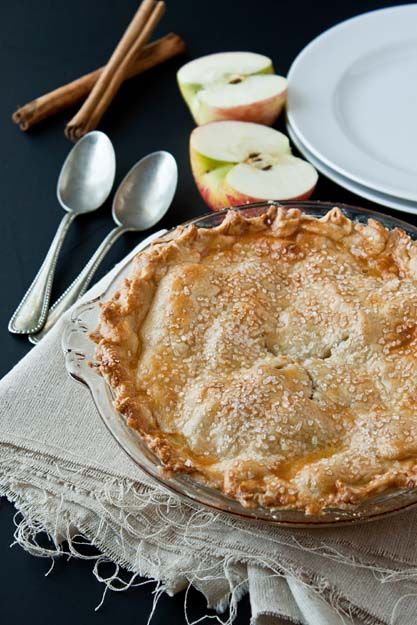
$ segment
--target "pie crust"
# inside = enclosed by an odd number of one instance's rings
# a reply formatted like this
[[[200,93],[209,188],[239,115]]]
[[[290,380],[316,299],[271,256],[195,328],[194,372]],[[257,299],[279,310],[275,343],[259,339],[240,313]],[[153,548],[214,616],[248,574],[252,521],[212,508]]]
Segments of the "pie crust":
[[[352,222],[336,207],[319,219],[298,210],[271,206],[261,216],[247,217],[230,209],[220,226],[208,230],[191,225],[180,227],[136,256],[130,276],[112,299],[101,306],[99,325],[93,336],[99,370],[115,393],[115,406],[158,457],[167,472],[184,472],[238,500],[244,507],[290,508],[316,514],[327,508],[350,508],[372,495],[396,487],[414,488],[417,481],[417,244],[401,229],[388,230],[377,220],[360,223]]]

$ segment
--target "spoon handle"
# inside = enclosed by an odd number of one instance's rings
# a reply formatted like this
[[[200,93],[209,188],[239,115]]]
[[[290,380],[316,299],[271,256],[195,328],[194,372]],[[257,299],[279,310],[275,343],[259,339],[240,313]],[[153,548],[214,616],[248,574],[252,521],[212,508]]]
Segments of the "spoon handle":
[[[29,337],[29,339],[32,343],[36,343],[44,337],[55,324],[64,312],[66,312],[77,299],[83,295],[102,260],[111,247],[122,234],[128,231],[128,228],[120,226],[110,231],[99,246],[84,268],[77,277],[53,305],[50,309],[48,315],[47,320],[41,331]]]
[[[47,316],[51,290],[58,256],[68,229],[77,214],[72,212],[67,212],[62,219],[46,256],[38,272],[15,312],[9,322],[8,328],[11,333],[20,334],[29,334],[37,332],[42,328]]]

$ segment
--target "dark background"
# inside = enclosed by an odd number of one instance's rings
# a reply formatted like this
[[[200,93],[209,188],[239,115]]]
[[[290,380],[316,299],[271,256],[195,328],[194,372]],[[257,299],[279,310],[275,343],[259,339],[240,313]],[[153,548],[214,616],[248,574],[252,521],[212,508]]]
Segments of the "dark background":
[[[2,84],[0,103],[0,185],[1,191],[0,224],[0,377],[32,348],[26,339],[7,334],[7,322],[38,269],[63,213],[55,197],[56,183],[61,166],[71,145],[63,135],[64,125],[75,111],[68,111],[24,135],[9,119],[16,107],[103,64],[108,57],[137,8],[136,0],[0,0],[0,73]],[[188,59],[212,52],[230,50],[250,50],[266,54],[273,59],[277,73],[286,74],[294,58],[307,43],[324,30],[342,20],[365,11],[406,3],[347,0],[330,2],[306,0],[167,0],[167,11],[155,36],[174,31],[182,35],[188,45],[187,57],[175,59],[131,81],[122,88],[99,127],[113,139],[117,157],[116,186],[135,162],[149,152],[163,148],[173,153],[179,164],[179,186],[172,208],[158,227],[168,227],[207,211],[192,181],[188,159],[188,139],[193,122],[176,86],[175,71]],[[61,625],[92,623],[104,625],[146,623],[153,599],[149,586],[122,593],[109,593],[100,612],[93,612],[101,597],[102,588],[91,573],[92,563],[61,558],[48,578],[43,577],[51,563],[28,555],[18,547],[9,549],[13,532],[13,507],[3,499],[0,506],[0,621],[6,623],[28,620],[33,625],[57,622]],[[98,212],[77,219],[70,229],[57,271],[54,294],[58,295],[77,274],[112,225],[110,199]],[[344,190],[321,176],[313,199],[351,203],[391,213]],[[152,621],[152,625],[184,623],[182,594],[172,599],[163,595]],[[104,274],[140,240],[140,235],[129,234],[123,237],[105,259],[97,276]],[[190,594],[190,617],[196,618],[205,613],[204,600],[195,591]],[[248,623],[250,615],[249,601],[243,599],[236,624]],[[416,222],[415,216],[396,214],[401,218]],[[282,119],[277,126],[284,129]]]

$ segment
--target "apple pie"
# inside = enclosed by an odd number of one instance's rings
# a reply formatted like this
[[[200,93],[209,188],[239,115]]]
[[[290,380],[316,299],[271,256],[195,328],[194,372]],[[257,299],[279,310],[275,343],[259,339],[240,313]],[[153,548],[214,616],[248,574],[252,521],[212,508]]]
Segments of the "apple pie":
[[[394,488],[414,488],[417,482],[417,244],[401,229],[387,230],[379,221],[353,222],[336,207],[321,218],[272,205],[261,215],[247,217],[231,209],[219,226],[209,229],[191,224],[177,228],[168,239],[161,239],[135,258],[130,275],[116,295],[101,307],[99,326],[93,335],[99,370],[113,390],[117,409],[156,455],[167,473],[184,472],[249,507],[292,508],[315,514],[330,508],[351,508],[372,495]]]

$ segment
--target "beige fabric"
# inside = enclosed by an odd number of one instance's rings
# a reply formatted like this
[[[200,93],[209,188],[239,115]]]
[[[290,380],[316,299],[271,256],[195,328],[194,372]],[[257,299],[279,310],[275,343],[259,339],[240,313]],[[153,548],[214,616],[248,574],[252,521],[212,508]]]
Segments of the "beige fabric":
[[[84,558],[81,535],[95,544],[103,554],[94,561],[94,573],[102,580],[102,563],[108,559],[115,563],[114,575],[103,580],[110,588],[121,564],[134,574],[126,583],[139,583],[138,575],[158,580],[160,589],[174,594],[192,584],[206,596],[209,606],[221,610],[229,606],[232,620],[241,595],[250,592],[253,625],[296,623],[311,625],[367,624],[414,625],[417,611],[417,543],[415,539],[417,512],[409,512],[386,520],[349,528],[293,531],[239,521],[181,502],[144,475],[119,447],[101,422],[87,390],[70,379],[65,370],[60,343],[63,321],[0,382],[0,492],[16,503],[23,516],[16,531],[16,540],[35,555],[54,555],[62,550],[62,541],[68,540],[70,549]],[[44,529],[48,531],[54,543],[49,553],[36,544],[36,533]],[[93,291],[98,292],[104,287],[107,277]]]

